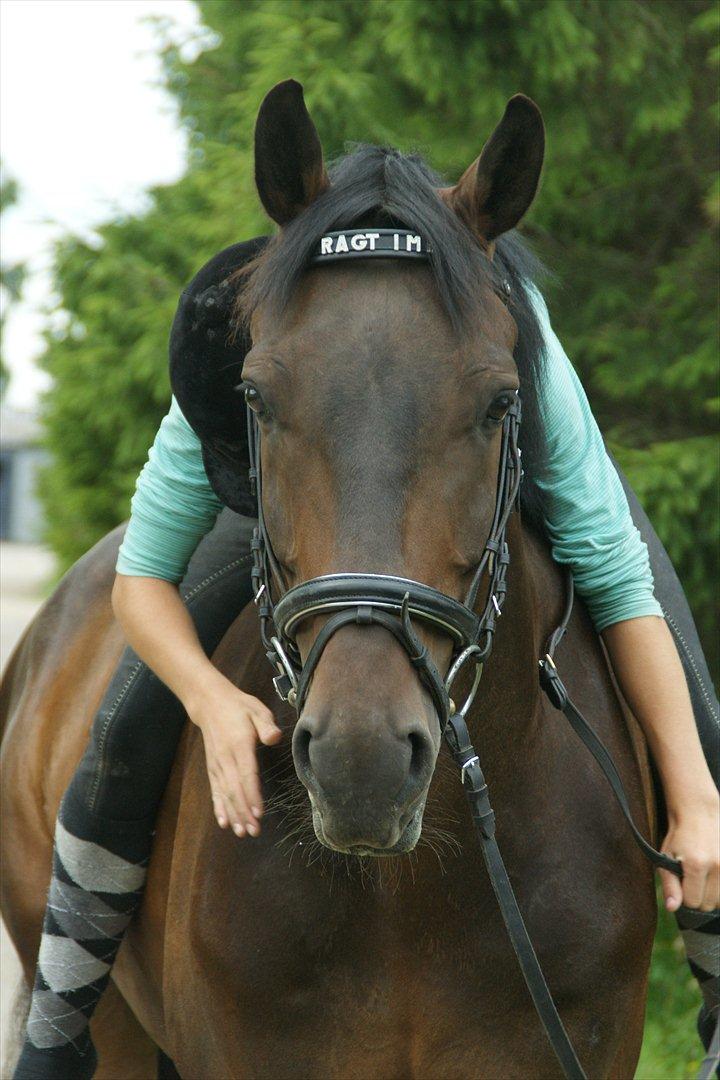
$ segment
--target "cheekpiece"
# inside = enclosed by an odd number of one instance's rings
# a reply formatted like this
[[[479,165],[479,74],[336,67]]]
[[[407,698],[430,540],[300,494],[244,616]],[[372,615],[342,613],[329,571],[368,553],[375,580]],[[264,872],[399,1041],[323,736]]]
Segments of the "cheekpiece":
[[[354,229],[329,232],[321,237],[314,254],[309,260],[311,265],[315,265],[347,259],[370,258],[405,258],[426,260],[433,250],[423,236],[410,230],[377,228],[365,230]]]

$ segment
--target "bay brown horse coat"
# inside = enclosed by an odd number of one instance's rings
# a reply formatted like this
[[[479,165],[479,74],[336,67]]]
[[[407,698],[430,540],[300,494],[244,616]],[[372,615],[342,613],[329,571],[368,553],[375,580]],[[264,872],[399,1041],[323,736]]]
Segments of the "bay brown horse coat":
[[[269,810],[259,839],[240,841],[214,824],[200,732],[189,726],[161,809],[144,902],[114,970],[115,983],[92,1024],[102,1078],[154,1076],[154,1046],[162,1048],[185,1078],[401,1078],[558,1076],[558,1066],[531,1006],[492,895],[456,771],[441,748],[437,717],[404,652],[381,627],[346,628],[334,636],[321,660],[299,723],[286,705],[275,709],[285,737],[280,747],[260,749],[260,768]],[[255,387],[262,428],[267,523],[289,583],[336,571],[401,574],[460,597],[482,549],[493,507],[503,400],[519,385],[514,355],[518,329],[510,311],[480,273],[476,304],[453,312],[428,266],[370,265],[306,270],[281,308],[265,293],[260,260],[244,302],[254,339],[241,376]],[[512,558],[506,605],[469,723],[492,793],[500,845],[543,969],[583,1066],[592,1077],[632,1076],[640,1048],[655,909],[652,873],[633,844],[596,764],[539,690],[536,662],[563,608],[563,583],[543,538],[516,514],[507,531]],[[55,814],[123,644],[109,604],[119,533],[115,532],[74,566],[31,626],[11,662],[4,688],[2,911],[31,984],[43,915]],[[432,194],[448,232],[491,267],[496,239],[517,223],[534,196],[542,157],[542,124],[534,104],[516,97],[481,155],[456,186]],[[282,226],[277,249],[322,201],[338,197],[297,84],[286,82],[269,94],[259,116],[256,145],[258,190],[268,212]],[[579,604],[561,651],[568,688],[617,761],[635,819],[650,832],[643,769],[597,636]],[[240,614],[212,659],[227,678],[274,707],[273,690],[251,606]],[[441,670],[449,661],[449,642],[425,629],[423,636]],[[310,624],[299,641],[305,655],[319,626]],[[388,220],[402,218],[397,205],[384,205]],[[353,217],[372,223],[370,206]]]

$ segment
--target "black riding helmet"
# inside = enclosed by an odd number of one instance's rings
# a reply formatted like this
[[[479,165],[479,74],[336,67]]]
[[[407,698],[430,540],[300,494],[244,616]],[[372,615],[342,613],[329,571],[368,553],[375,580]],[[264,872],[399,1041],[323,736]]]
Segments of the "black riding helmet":
[[[201,441],[203,458],[209,482],[220,499],[233,510],[244,515],[255,516],[257,509],[255,497],[251,495],[248,476],[249,465],[245,403],[243,397],[233,389],[239,384],[243,361],[251,343],[246,330],[233,328],[231,318],[237,290],[230,280],[235,272],[252,260],[266,244],[268,237],[263,236],[232,245],[214,256],[195,276],[181,295],[170,334],[169,361],[171,388],[186,419]]]

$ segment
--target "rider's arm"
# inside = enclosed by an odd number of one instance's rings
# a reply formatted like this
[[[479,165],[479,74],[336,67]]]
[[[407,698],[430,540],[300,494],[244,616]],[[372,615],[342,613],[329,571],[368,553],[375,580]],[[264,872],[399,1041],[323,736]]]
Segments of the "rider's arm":
[[[155,577],[178,584],[184,576],[191,557],[204,535],[211,530],[223,505],[209,484],[203,463],[200,441],[187,422],[173,396],[169,411],[160,424],[154,443],[148,452],[148,459],[139,476],[131,503],[131,516],[118,555],[116,568],[119,573],[129,576]]]
[[[583,596],[596,628],[601,633],[623,694],[643,728],[662,779],[670,826],[664,849],[682,857],[685,875],[682,885],[668,872],[661,872],[667,907],[673,911],[681,904],[709,909],[720,905],[720,868],[718,864],[718,795],[701,748],[683,669],[661,608],[655,598],[647,549],[634,525],[619,477],[608,455],[581,384],[550,324],[546,305],[537,291],[534,296],[546,343],[544,377],[541,381],[540,405],[547,436],[548,458],[538,485],[542,492],[547,529],[556,561],[570,566],[579,593]]]
[[[199,542],[212,527],[222,505],[212,491],[203,466],[200,444],[174,400],[169,413],[164,419],[136,486],[130,521],[118,557],[112,605],[129,643],[140,657],[181,700],[191,718],[203,732],[216,817],[223,828],[230,823],[238,835],[257,835],[262,805],[255,755],[256,738],[270,745],[281,736],[268,709],[255,698],[243,693],[218,671],[205,654],[177,587]]]

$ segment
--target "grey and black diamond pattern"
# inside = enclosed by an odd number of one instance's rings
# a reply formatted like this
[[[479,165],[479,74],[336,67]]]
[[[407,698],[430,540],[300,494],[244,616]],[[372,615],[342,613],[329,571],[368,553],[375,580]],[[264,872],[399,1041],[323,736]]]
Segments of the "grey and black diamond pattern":
[[[144,882],[146,871],[145,864],[131,862],[95,843],[77,838],[66,829],[59,819],[56,826],[55,841],[56,851],[68,875],[77,886],[88,891],[112,894],[132,893],[139,890]]]
[[[95,843],[75,837],[58,820],[55,837],[55,871],[50,886],[46,919],[38,960],[38,974],[27,1025],[28,1038],[38,1049],[47,1049],[76,1041],[84,1032],[109,975],[125,930],[139,901],[146,874],[146,859],[141,863],[132,862]],[[111,907],[116,901],[121,910]]]
[[[69,1043],[75,1044],[75,1040],[84,1032],[89,1022],[89,1017],[80,1009],[75,1008],[62,997],[51,990],[34,990],[32,997],[31,1008],[27,1023],[27,1034],[30,1041],[39,1049],[47,1049]],[[98,1000],[96,996],[92,1005]]]

